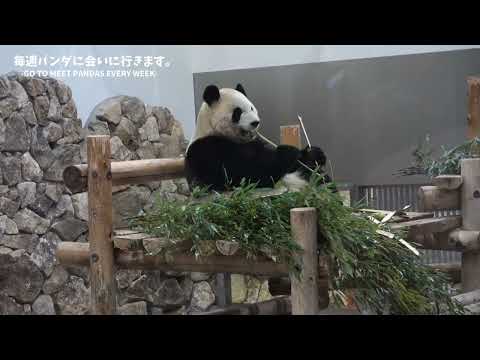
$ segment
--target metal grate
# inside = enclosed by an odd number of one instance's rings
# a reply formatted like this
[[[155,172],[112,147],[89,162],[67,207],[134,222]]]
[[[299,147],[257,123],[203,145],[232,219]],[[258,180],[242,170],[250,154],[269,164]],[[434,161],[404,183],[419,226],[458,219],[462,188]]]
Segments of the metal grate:
[[[418,189],[423,186],[431,184],[393,184],[391,185],[368,185],[360,186],[356,189],[355,200],[360,201],[368,208],[383,210],[397,210],[409,204],[412,205],[410,211],[418,211],[418,200],[417,195]],[[422,254],[422,262],[427,264],[450,263],[461,263],[461,253],[452,251],[428,250],[420,250]],[[460,215],[460,210],[441,210],[434,213],[436,217]]]

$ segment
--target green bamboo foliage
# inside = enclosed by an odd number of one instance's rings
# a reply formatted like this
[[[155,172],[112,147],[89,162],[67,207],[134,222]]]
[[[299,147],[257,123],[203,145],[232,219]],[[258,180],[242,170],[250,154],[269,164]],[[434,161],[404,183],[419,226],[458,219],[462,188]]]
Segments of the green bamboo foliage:
[[[290,209],[300,207],[314,207],[318,210],[319,250],[333,259],[332,274],[332,294],[335,301],[341,303],[344,289],[355,288],[357,305],[381,314],[388,305],[390,314],[438,314],[442,311],[451,314],[464,314],[463,306],[451,300],[447,276],[421,263],[419,257],[398,240],[405,234],[395,233],[395,238],[389,238],[377,233],[379,227],[355,207],[344,206],[340,195],[321,183],[321,176],[314,174],[309,185],[300,192],[288,192],[272,197],[255,197],[255,185],[243,184],[228,195],[221,194],[207,195],[205,189],[195,189],[190,199],[186,202],[158,200],[148,213],[131,220],[131,226],[156,236],[193,240],[192,252],[198,252],[198,245],[201,241],[224,240],[236,241],[248,257],[263,255],[266,248],[273,256],[274,260],[288,264],[292,272],[298,275],[301,265],[297,259],[301,248],[291,239],[290,218]],[[388,227],[381,229],[393,232]]]

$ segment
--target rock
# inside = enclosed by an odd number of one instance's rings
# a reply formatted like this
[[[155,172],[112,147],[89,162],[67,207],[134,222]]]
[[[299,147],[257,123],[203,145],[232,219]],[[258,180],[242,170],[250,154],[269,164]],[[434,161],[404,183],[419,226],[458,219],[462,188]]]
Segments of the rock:
[[[16,250],[11,252],[10,255],[12,258],[17,259],[25,255],[26,253],[27,252],[23,249],[18,249]]]
[[[79,142],[82,138],[82,124],[80,119],[62,119],[63,138],[58,140],[57,144],[61,145],[62,144],[74,144]]]
[[[41,168],[43,170],[48,169],[55,159],[55,155],[42,131],[35,127],[32,130],[32,134],[31,147],[30,152]]]
[[[273,298],[269,292],[268,280],[264,280],[260,278],[253,276],[245,276],[245,280],[247,293],[246,296],[245,303],[254,303],[258,302],[267,301]]]
[[[39,239],[38,243],[31,254],[30,259],[36,264],[38,268],[44,272],[47,277],[51,275],[52,272],[57,261],[55,254],[57,247],[61,240],[57,235],[49,231],[46,236]]]
[[[69,275],[67,271],[61,266],[56,265],[49,278],[45,282],[42,289],[43,293],[48,294],[52,294],[60,290],[63,285],[68,281]]]
[[[188,183],[185,178],[181,178],[183,179],[178,179],[174,180],[174,182],[177,188],[177,192],[182,195],[189,196],[191,192],[190,193],[190,189]]]
[[[5,144],[6,138],[6,128],[4,120],[0,118],[0,149],[2,149],[4,142]],[[1,170],[0,171],[0,182],[2,182],[3,181],[1,173]],[[1,166],[0,168],[1,169]]]
[[[146,115],[145,104],[141,100],[135,97],[126,97],[121,103],[121,110],[123,115],[134,123],[139,127],[142,126],[145,121],[145,113]]]
[[[10,186],[16,185],[17,183],[21,182],[22,177],[21,166],[21,159],[17,156],[4,156],[0,158],[0,165],[2,169],[4,183]]]
[[[71,196],[72,204],[74,209],[74,213],[77,218],[84,221],[88,222],[88,194],[89,193],[86,192],[77,194]]]
[[[6,197],[0,197],[0,213],[6,214],[9,218],[13,218],[15,215],[21,204],[17,201],[13,201],[9,199]]]
[[[180,283],[182,290],[187,301],[187,303],[189,302],[192,295],[194,282],[189,277],[185,277]]]
[[[75,144],[66,144],[64,145],[58,145],[53,151],[54,163],[44,172],[44,179],[51,181],[63,181],[63,172],[66,167],[71,165],[75,165],[80,163],[80,146]]]
[[[46,94],[46,88],[45,83],[43,80],[36,78],[29,78],[25,81],[23,81],[23,85],[26,91],[31,97],[35,97]]]
[[[165,134],[161,134],[160,137],[160,142],[163,146],[160,149],[160,157],[163,158],[173,158],[177,157],[182,153],[180,139],[177,137],[172,136]]]
[[[115,136],[110,139],[111,153],[111,155],[114,160],[120,161],[133,160],[134,158],[134,154],[124,145],[122,141],[118,136]]]
[[[16,234],[14,235],[3,235],[0,239],[0,244],[8,247],[14,249],[21,249],[26,250],[29,254],[35,249],[39,241],[39,237],[34,234]]]
[[[142,130],[146,135],[148,141],[155,142],[160,140],[160,134],[158,126],[157,120],[154,116],[150,116],[142,127]]]
[[[65,83],[61,81],[57,81],[56,87],[55,88],[56,92],[56,96],[57,96],[59,101],[62,105],[67,103],[72,97],[72,92],[70,88]]]
[[[99,120],[108,122],[117,125],[120,121],[122,115],[121,104],[120,105],[121,100],[125,98],[124,96],[117,96],[105,100],[96,106],[89,117],[88,122],[93,121],[95,118]]]
[[[71,198],[69,195],[62,195],[58,203],[57,204],[56,208],[55,208],[49,212],[48,217],[49,219],[53,219],[63,216],[61,215],[70,216],[74,216],[74,210]]]
[[[14,219],[17,225],[19,230],[27,233],[34,234],[45,234],[50,224],[48,220],[41,217],[32,211],[26,208],[24,208],[15,214]]]
[[[71,265],[73,266],[66,266],[65,269],[70,275],[73,275],[78,277],[84,280],[86,286],[88,286],[88,283],[90,279],[90,271],[89,267],[81,266],[75,266]]]
[[[151,315],[163,315],[163,311],[162,308],[156,307],[152,307],[151,310]]]
[[[86,222],[76,219],[66,219],[55,223],[52,225],[51,230],[55,232],[63,241],[75,241],[77,238],[88,230],[88,226]]]
[[[183,139],[184,137],[184,133],[182,124],[178,121],[177,120],[173,120],[171,131],[170,135],[179,139]]]
[[[24,307],[21,305],[16,303],[15,300],[8,296],[0,292],[0,315],[23,315],[24,313]]]
[[[150,191],[145,187],[136,186],[130,188],[127,190],[113,195],[113,213],[114,227],[118,227],[127,225],[126,219],[137,215],[147,203],[150,196]]]
[[[34,314],[37,315],[54,315],[56,314],[52,298],[48,295],[40,295],[35,301],[32,305],[32,309]]]
[[[138,141],[137,136],[138,138],[137,130],[133,122],[126,117],[122,117],[120,122],[113,133],[114,136],[118,136],[122,142],[129,150],[134,151],[138,148]]]
[[[121,270],[117,270],[115,276],[117,281],[117,285],[119,289],[123,289],[127,288],[137,279],[141,276],[141,271],[139,270],[127,270],[119,269]]]
[[[158,126],[159,132],[162,132],[166,130],[168,126],[168,121],[169,115],[166,109],[161,107],[156,106],[152,108],[152,114],[156,117]]]
[[[110,131],[107,123],[103,121],[97,120],[93,120],[95,121],[90,122],[87,127],[88,131],[88,134],[101,135],[110,135]]]
[[[32,302],[37,297],[41,290],[44,279],[41,272],[25,253],[20,251],[17,256],[12,256],[14,252],[5,255],[0,255],[0,288],[4,294],[13,297],[17,302],[26,303]]]
[[[59,313],[62,315],[83,315],[87,313],[89,309],[90,297],[90,293],[82,279],[76,276],[71,276],[69,280],[64,285],[61,290],[52,295],[53,298],[58,307]]]
[[[18,229],[16,223],[5,215],[1,215],[3,216],[0,216],[0,235],[4,234],[11,235],[18,234]],[[0,236],[0,241],[1,243],[2,239]]]
[[[51,121],[48,125],[43,128],[43,134],[49,143],[54,143],[63,137],[63,128],[59,125]]]
[[[25,104],[19,112],[18,111],[19,116],[23,117],[24,121],[28,124],[32,126],[38,125],[37,124],[37,120],[33,107],[32,103],[28,102],[30,103]]]
[[[0,79],[0,99],[2,99],[10,95],[10,82],[7,76],[1,76]]]
[[[20,208],[24,208],[31,204],[35,201],[37,190],[37,185],[35,182],[29,181],[28,182],[24,182],[17,184],[17,188],[18,192],[20,195],[21,203]]]
[[[50,97],[49,108],[47,116],[47,119],[51,121],[58,122],[62,120],[62,109],[60,104],[57,98],[55,97]]]
[[[40,167],[38,163],[33,159],[30,153],[26,152],[21,158],[21,168],[22,176],[24,180],[31,181],[40,182],[43,176],[43,172]]]
[[[8,254],[12,252],[13,250],[7,247],[0,246],[0,254]]]
[[[140,159],[153,159],[157,158],[156,154],[155,153],[155,149],[151,142],[146,141],[141,144],[137,151],[137,154]]]
[[[48,119],[50,107],[50,101],[48,97],[44,95],[36,97],[33,101],[33,107],[37,120],[38,124],[44,126],[48,125],[49,121]]]
[[[184,293],[177,280],[173,278],[171,278],[163,281],[161,285],[155,293],[154,298],[152,302],[154,305],[161,306],[165,308],[170,308],[185,304],[187,299]]]
[[[197,272],[192,272],[190,273],[190,277],[194,282],[198,282],[207,280],[210,278],[210,274],[209,273]]]
[[[118,307],[117,310],[117,314],[120,315],[147,315],[147,303],[144,301],[138,301],[140,302],[128,303],[126,304]]]
[[[235,303],[244,303],[246,299],[247,295],[247,289],[244,275],[238,274],[231,274],[231,280],[232,302]]]
[[[215,301],[215,295],[209,283],[205,281],[201,281],[193,285],[192,297],[190,306],[193,311],[206,311]]]
[[[55,202],[58,202],[60,199],[62,195],[62,189],[61,185],[55,184],[46,184],[45,195],[50,199]]]
[[[177,191],[177,187],[175,183],[171,180],[162,180],[160,190],[163,192],[172,193],[176,193]]]
[[[98,104],[92,111],[89,116],[87,120],[87,125],[93,121],[98,120],[110,123],[116,125],[120,122],[121,116],[121,101],[127,97],[124,96],[117,96],[108,98]]]
[[[27,93],[23,87],[16,81],[10,81],[10,95],[16,100],[17,104],[17,108],[22,108],[25,104],[29,103],[29,98]]]
[[[7,119],[17,108],[17,101],[12,97],[8,97],[6,98],[0,99],[0,119]]]
[[[76,106],[72,98],[62,107],[62,116],[65,118],[69,118],[73,119],[77,118],[77,111]]]
[[[17,113],[14,113],[8,118],[4,120],[5,136],[4,134],[3,140],[0,144],[0,150],[10,152],[23,152],[28,151],[30,142],[30,138],[24,118]]]
[[[37,195],[34,201],[30,204],[29,204],[28,208],[32,210],[37,214],[42,217],[48,217],[49,212],[52,207],[54,203],[51,199],[44,194],[42,195]]]

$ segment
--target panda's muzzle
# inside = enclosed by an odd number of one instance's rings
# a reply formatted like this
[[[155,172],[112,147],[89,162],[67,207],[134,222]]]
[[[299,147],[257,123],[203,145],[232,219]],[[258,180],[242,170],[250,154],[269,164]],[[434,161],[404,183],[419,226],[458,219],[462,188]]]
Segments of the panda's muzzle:
[[[260,122],[259,121],[255,121],[250,124],[253,128],[257,128]]]

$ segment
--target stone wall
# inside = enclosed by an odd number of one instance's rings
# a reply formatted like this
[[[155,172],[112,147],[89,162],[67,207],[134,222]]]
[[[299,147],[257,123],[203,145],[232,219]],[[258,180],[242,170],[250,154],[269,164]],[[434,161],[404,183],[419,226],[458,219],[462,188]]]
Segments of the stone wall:
[[[116,161],[183,156],[187,145],[180,122],[164,107],[146,105],[136,97],[118,96],[104,100],[93,109],[84,127],[78,116],[70,88],[63,83],[51,78],[25,77],[12,73],[0,77],[0,314],[89,314],[89,270],[83,267],[63,267],[57,264],[54,256],[56,247],[61,241],[87,242],[88,199],[86,193],[73,194],[63,185],[62,174],[65,167],[73,164],[86,163],[86,136],[90,134],[105,134],[111,136],[112,161]],[[209,274],[148,271],[120,270],[117,275],[119,313],[124,314],[185,314],[215,308],[215,278]],[[120,186],[113,189],[114,227],[126,226],[126,219],[148,209],[157,198],[168,201],[173,198],[183,199],[190,193],[185,178],[131,186]],[[253,278],[236,275],[232,279],[234,299],[238,302],[249,302],[269,298],[268,285]]]

